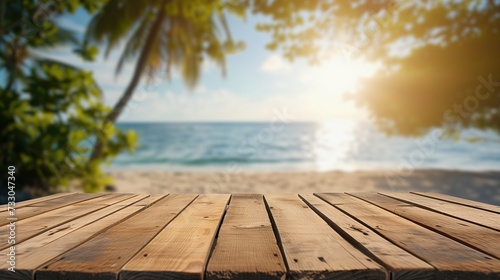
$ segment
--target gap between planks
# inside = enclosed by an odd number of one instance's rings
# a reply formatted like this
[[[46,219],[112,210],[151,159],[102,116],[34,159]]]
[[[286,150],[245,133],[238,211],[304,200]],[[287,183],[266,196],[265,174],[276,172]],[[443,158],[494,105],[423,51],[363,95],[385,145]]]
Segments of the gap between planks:
[[[329,268],[331,273],[314,271],[303,271],[297,264],[300,258],[294,258],[294,256],[301,256],[309,254],[314,261],[314,254],[323,248],[315,249],[314,252],[297,252],[290,243],[290,239],[303,240],[307,243],[318,245],[319,242],[309,242],[310,237],[318,232],[323,233],[328,232],[328,235],[338,235],[339,240],[343,240],[344,246],[339,246],[345,248],[353,248],[347,252],[351,255],[361,254],[357,257],[366,255],[385,267],[390,271],[392,279],[414,279],[418,276],[419,279],[427,279],[429,274],[434,272],[432,268],[428,263],[435,263],[435,261],[429,261],[428,257],[421,258],[422,254],[407,254],[412,251],[405,245],[398,243],[392,243],[392,237],[388,238],[377,227],[370,223],[366,224],[363,216],[357,217],[349,214],[349,211],[345,212],[345,205],[332,203],[328,203],[312,195],[261,195],[264,204],[260,209],[266,210],[260,213],[260,221],[266,221],[262,215],[265,214],[270,225],[267,229],[267,235],[271,232],[273,236],[270,240],[276,242],[277,249],[279,252],[278,257],[282,257],[282,269],[277,269],[277,274],[269,273],[272,276],[288,276],[289,278],[310,276],[314,277],[320,275],[327,277],[334,275],[347,278],[356,277],[372,273],[370,277],[384,278],[384,274],[377,274],[376,271],[385,271],[382,267],[376,268],[374,265],[371,272],[365,269],[363,273],[355,272],[351,271],[349,275],[349,269],[341,268],[345,271],[335,270],[334,266]],[[194,270],[189,271],[191,265],[191,261],[186,261],[186,255],[177,257],[183,258],[188,265],[189,269],[181,270],[170,269],[171,274],[166,274],[162,271],[155,270],[136,273],[137,271],[123,271],[122,266],[118,265],[118,269],[112,270],[111,274],[101,273],[102,279],[110,277],[118,278],[118,273],[126,279],[141,279],[140,277],[147,275],[154,277],[161,277],[168,275],[177,278],[182,278],[185,276],[190,276],[198,278],[206,277],[212,279],[221,279],[229,269],[215,265],[217,258],[224,259],[219,257],[220,250],[228,246],[223,244],[221,239],[233,230],[227,231],[229,223],[225,225],[224,222],[229,222],[236,212],[232,212],[231,205],[236,195],[227,200],[225,207],[220,208],[221,216],[210,223],[206,223],[207,228],[211,228],[211,232],[205,240],[209,240],[204,246],[204,250],[196,256],[193,257],[195,263],[199,263],[200,265],[195,265]],[[42,268],[40,273],[37,272],[37,279],[52,279],[64,277],[68,280],[71,275],[74,277],[91,277],[91,279],[98,279],[99,273],[95,274],[92,270],[84,271],[72,270],[71,266],[67,267],[62,265],[67,260],[56,256],[57,261],[53,258],[48,262],[47,269]],[[155,249],[159,245],[164,247],[163,241],[168,241],[170,237],[166,234],[161,234],[182,214],[184,218],[192,215],[184,213],[191,205],[192,201],[176,214],[164,228],[151,238],[140,248],[134,249],[133,258],[125,260],[123,268],[127,267],[132,259],[140,265],[146,257],[140,255],[145,250]],[[385,242],[386,246],[390,246],[389,243],[395,246],[391,249],[396,252],[400,249],[399,253],[395,253],[394,259],[390,256],[383,255],[375,243],[370,244],[366,244],[366,240],[372,240],[372,238],[381,242]],[[296,221],[293,220],[288,214],[283,216],[283,211],[279,210],[292,209],[292,217],[298,216],[300,224],[312,225],[317,230],[313,233],[305,233],[301,232],[302,227],[298,226]],[[74,248],[85,253],[89,246],[84,250],[82,249],[84,244],[103,234],[104,232],[100,231],[83,241],[78,245],[66,250],[66,255],[75,257]],[[439,214],[435,211],[423,208],[418,205],[414,205],[415,209],[421,209],[424,211],[428,211],[436,217],[445,217],[444,220],[449,221],[455,218],[448,215]],[[394,215],[402,219],[409,219],[393,212],[388,209],[384,209],[377,205],[355,198],[360,202],[377,207],[381,210]],[[54,207],[57,203],[47,203],[53,199],[48,199],[30,204],[31,206],[39,203],[43,206],[37,206],[46,208]],[[254,274],[250,273],[246,275],[244,272],[239,275],[240,279],[253,279]],[[409,260],[406,264],[402,263],[394,263],[398,254],[402,254],[400,258]],[[291,231],[286,228],[295,228],[299,229],[299,236],[289,236]],[[99,199],[95,199],[96,204],[106,205],[107,200],[104,196]],[[110,230],[132,218],[128,216],[107,230]],[[75,221],[83,219],[90,215],[96,215],[96,212],[101,211],[106,208],[90,213],[75,219]],[[175,228],[180,230],[187,227],[177,221]],[[80,202],[80,205],[85,205],[92,206],[93,202],[89,200],[86,202]],[[177,248],[189,249],[192,244],[185,244]],[[316,258],[322,263],[329,258],[321,256]],[[188,238],[178,234],[177,240],[184,240]],[[454,203],[457,205],[477,210],[468,205],[459,205],[462,203]],[[241,231],[236,232],[248,232],[252,230],[252,226]],[[460,275],[459,272],[454,274],[450,272],[446,276]],[[52,242],[60,240],[69,240],[64,236]],[[93,262],[98,267],[103,265],[97,261]],[[189,210],[193,213],[202,214],[199,211]],[[53,226],[54,230],[65,225]],[[75,231],[66,235],[74,235],[79,231]],[[431,197],[427,198],[439,201],[444,201]],[[374,234],[367,238],[365,233]],[[282,221],[290,221],[290,226]],[[440,232],[445,238],[447,233]],[[151,242],[158,238],[154,244],[150,245]],[[89,224],[82,227],[85,228],[90,228]],[[353,231],[352,226],[353,224],[357,229]],[[413,256],[414,260],[413,267],[411,261]],[[133,212],[134,216],[141,212]],[[414,225],[422,225],[413,221]],[[103,218],[95,222],[95,224],[104,219]],[[213,258],[214,265],[210,266]],[[291,261],[291,268],[287,265]],[[460,276],[467,277],[467,273]],[[232,276],[236,276],[239,274],[230,274]],[[478,275],[473,273],[468,276]],[[403,204],[407,202],[397,201]],[[119,202],[114,204],[118,207]],[[159,251],[158,255],[164,254]],[[324,246],[325,241],[320,244]],[[255,258],[254,258],[255,261],[261,261]],[[418,274],[417,270],[423,274]],[[379,210],[374,212],[381,213]],[[3,279],[1,275],[0,270],[0,278]],[[148,203],[142,202],[143,205]],[[282,274],[284,269],[285,275]],[[337,215],[341,212],[341,216]],[[223,263],[219,260],[219,264]],[[95,231],[98,228],[94,227]],[[124,207],[126,209],[131,207]],[[282,235],[285,236],[284,240]],[[127,275],[128,272],[132,273]],[[64,268],[64,270],[59,269]]]
[[[421,226],[372,204],[355,197],[345,194],[316,194],[327,202],[389,240],[395,244],[437,268],[436,279],[452,279],[456,277],[470,279],[498,279],[499,273],[500,261],[465,245],[438,233]]]
[[[354,193],[349,195],[351,195],[395,214],[454,240],[491,256],[500,260],[500,232],[494,230],[489,228],[448,216],[440,214],[418,206],[397,200],[393,198],[373,193]]]

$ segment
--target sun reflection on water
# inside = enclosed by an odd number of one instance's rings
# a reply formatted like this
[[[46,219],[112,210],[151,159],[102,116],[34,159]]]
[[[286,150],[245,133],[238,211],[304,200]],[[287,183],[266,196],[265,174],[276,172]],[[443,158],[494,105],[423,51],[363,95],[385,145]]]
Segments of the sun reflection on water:
[[[357,146],[357,139],[356,134],[357,124],[355,121],[341,120],[332,120],[330,121],[318,123],[312,143],[312,150],[315,160],[315,169],[319,171],[338,170],[354,170],[356,167],[349,163],[350,156],[355,150]]]

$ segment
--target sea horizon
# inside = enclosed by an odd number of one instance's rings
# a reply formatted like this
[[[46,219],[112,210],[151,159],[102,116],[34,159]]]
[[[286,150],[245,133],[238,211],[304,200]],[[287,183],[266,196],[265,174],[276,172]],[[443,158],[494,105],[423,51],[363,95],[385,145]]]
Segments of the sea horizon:
[[[320,172],[335,171],[418,169],[436,169],[470,171],[500,171],[500,137],[493,132],[474,129],[463,130],[461,138],[457,140],[447,139],[435,140],[432,135],[440,129],[431,130],[427,135],[420,137],[387,136],[369,121],[363,120],[334,120],[329,122],[301,121],[286,122],[254,121],[138,121],[117,122],[118,127],[126,130],[132,129],[139,135],[139,144],[134,154],[122,153],[105,170],[110,171],[132,170],[147,171],[217,171],[229,170],[242,172],[283,171],[316,171]]]

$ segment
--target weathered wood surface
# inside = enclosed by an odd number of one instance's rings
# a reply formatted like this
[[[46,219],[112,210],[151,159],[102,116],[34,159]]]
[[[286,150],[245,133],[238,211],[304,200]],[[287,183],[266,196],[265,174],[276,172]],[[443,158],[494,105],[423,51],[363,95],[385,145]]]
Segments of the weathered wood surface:
[[[43,200],[32,204],[28,204],[20,209],[16,208],[14,212],[16,221],[20,221],[20,220],[38,215],[42,213],[52,211],[62,207],[85,201],[91,199],[96,199],[99,197],[108,195],[110,194],[86,194],[78,193],[69,197],[65,196],[61,196],[50,200]],[[9,213],[5,212],[0,213],[0,226],[6,225],[11,222],[6,218],[10,218]],[[4,209],[8,209],[5,205]]]
[[[357,250],[328,225],[322,218],[317,215],[296,195],[266,195],[266,200],[276,227],[283,250],[288,263],[289,272],[292,279],[323,279],[327,278],[342,279],[385,279],[386,273],[384,269],[372,259]]]
[[[63,253],[79,245],[93,237],[99,233],[127,218],[146,207],[135,205],[142,200],[144,196],[140,195],[121,202],[119,203],[124,205],[112,205],[96,212],[92,214],[96,219],[91,223],[83,226],[88,216],[74,220],[72,224],[61,226],[43,234],[16,245],[18,256],[16,264],[16,272],[14,273],[7,271],[8,263],[0,263],[0,279],[34,279],[36,270]],[[103,218],[97,220],[96,216],[103,215]],[[9,250],[5,250],[0,252],[7,254]],[[112,214],[106,215],[108,213]]]
[[[25,201],[20,202],[16,202],[15,206],[17,210],[18,209],[27,206],[37,203],[42,202],[49,200],[52,200],[56,198],[72,196],[78,194],[76,193],[70,193],[66,192],[68,193],[59,193],[47,196],[37,198]],[[6,207],[0,210],[1,211],[7,211]]]
[[[0,246],[0,254],[6,258],[0,264],[0,279],[243,279],[500,279],[500,212],[496,206],[434,193],[383,193],[265,195],[251,194],[219,195],[174,194],[153,196],[132,194],[87,194],[65,193],[16,204],[16,272],[8,271],[7,254],[11,251],[6,239]],[[1,237],[11,233],[5,204],[0,211]]]
[[[133,197],[138,195],[122,194],[114,194],[104,197],[99,197],[79,203],[77,203],[63,207],[18,221],[16,226],[22,229],[16,233],[16,242],[21,242],[31,237],[33,237],[53,228],[60,225],[86,215],[91,215],[91,213],[111,205]],[[0,228],[0,236],[5,236],[8,234],[9,228],[7,227]],[[9,244],[0,245],[0,250],[10,246]],[[102,203],[104,198],[106,198],[106,203]],[[94,202],[97,204],[87,204]]]
[[[500,231],[500,222],[499,215],[496,213],[473,208],[458,204],[441,201],[430,198],[409,193],[381,193],[381,194],[425,208],[443,214],[474,223]]]
[[[324,199],[329,203],[363,223],[371,229],[405,250],[420,258],[435,267],[438,271],[436,278],[441,279],[453,279],[457,277],[459,279],[498,279],[500,271],[500,260],[492,257],[438,233],[421,226],[369,203],[346,194],[321,194],[320,197]]]
[[[171,279],[202,278],[208,257],[213,244],[214,239],[229,200],[230,195],[200,195],[195,201],[152,240],[124,266],[120,275],[120,279]]]
[[[123,266],[141,249],[149,242],[175,217],[190,203],[196,198],[196,195],[169,195],[138,214],[115,226],[105,231],[74,249],[56,258],[48,264],[44,266],[37,274],[37,279],[54,279],[66,277],[70,279],[73,274],[74,278],[86,276],[90,279],[109,279],[117,276]]]
[[[412,192],[410,193],[415,194],[432,198],[445,201],[459,204],[471,207],[489,211],[499,214],[500,214],[500,206],[492,205],[484,203],[469,200],[457,197],[455,197],[443,194],[426,192]]]
[[[376,233],[369,228],[350,217],[337,208],[333,207],[326,202],[311,194],[306,195],[301,195],[305,202],[332,227],[353,244],[372,258],[376,259],[390,270],[392,274],[392,279],[428,279],[434,277],[434,267],[397,246]]]
[[[209,262],[207,270],[207,279],[226,279],[229,277],[232,279],[282,279],[286,274],[286,267],[276,240],[268,213],[263,199],[263,195],[242,194],[232,195],[230,204],[220,230],[219,235]]]
[[[417,207],[417,206],[393,199],[389,197],[371,193],[362,193],[353,195],[384,209],[444,235],[475,248],[499,259],[500,259],[500,232],[449,216],[442,215],[438,213]]]

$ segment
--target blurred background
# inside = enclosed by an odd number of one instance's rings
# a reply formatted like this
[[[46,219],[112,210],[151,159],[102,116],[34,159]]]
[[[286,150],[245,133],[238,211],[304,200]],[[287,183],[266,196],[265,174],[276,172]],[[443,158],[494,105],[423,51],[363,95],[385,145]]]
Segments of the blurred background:
[[[157,193],[189,192],[220,193],[248,192],[271,193],[366,191],[434,191],[500,205],[500,0],[473,1],[315,0],[143,0],[0,0],[0,158],[4,170],[2,182],[2,202],[6,201],[9,165],[15,167],[15,183],[18,200],[63,191]]]

